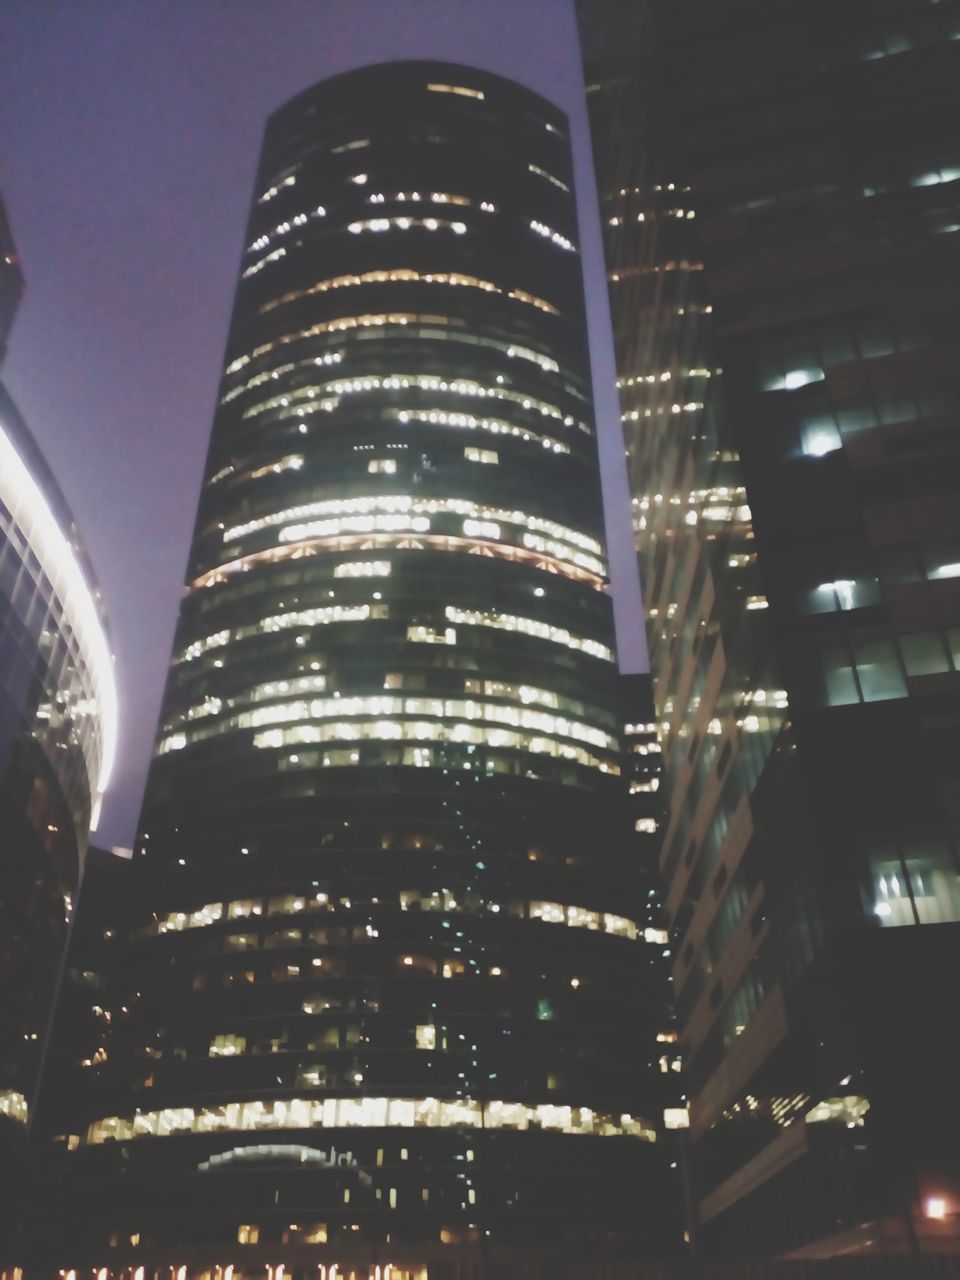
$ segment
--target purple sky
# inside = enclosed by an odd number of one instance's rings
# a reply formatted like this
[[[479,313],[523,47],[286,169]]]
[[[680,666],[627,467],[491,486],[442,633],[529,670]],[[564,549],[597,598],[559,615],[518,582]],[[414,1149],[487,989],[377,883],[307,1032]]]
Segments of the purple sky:
[[[637,671],[645,662],[599,239],[572,0],[85,0],[25,0],[0,6],[0,183],[28,282],[3,375],[73,508],[103,588],[117,660],[122,719],[120,752],[97,840],[106,844],[131,844],[162,692],[263,124],[279,103],[328,75],[370,62],[399,58],[454,59],[514,78],[554,101],[572,117],[589,306],[622,666]]]

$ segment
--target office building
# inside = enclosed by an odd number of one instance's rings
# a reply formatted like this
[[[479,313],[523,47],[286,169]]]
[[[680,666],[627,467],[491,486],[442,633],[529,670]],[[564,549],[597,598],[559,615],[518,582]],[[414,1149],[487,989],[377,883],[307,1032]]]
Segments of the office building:
[[[960,110],[960,13],[956,4],[902,0],[825,3],[596,0],[579,6],[638,547],[644,582],[667,803],[661,860],[684,1064],[691,1098],[689,1140],[694,1232],[701,1255],[862,1253],[958,1248],[958,1055],[950,980],[960,957],[960,755],[960,467],[957,288],[960,271],[960,160],[954,123]]]
[[[341,75],[301,94],[270,117],[261,156],[158,740],[136,847],[130,908],[109,927],[129,999],[100,1006],[112,1015],[76,1127],[61,1136],[75,1192],[59,1268],[104,1268],[103,1274],[262,1275],[265,1265],[415,1272],[449,1248],[560,1247],[607,1255],[668,1252],[678,1234],[661,1103],[664,935],[647,927],[649,873],[624,781],[620,695],[607,581],[568,124],[545,100],[498,77],[447,64],[402,62]]]
[[[79,541],[77,529],[53,475],[11,397],[0,384],[0,1045],[0,1177],[11,1190],[0,1206],[0,1238],[7,1244],[16,1238],[28,1161],[25,1140],[71,906],[89,836],[109,774],[115,745],[117,711],[113,667],[94,580]],[[23,281],[0,205],[0,348],[5,340]]]

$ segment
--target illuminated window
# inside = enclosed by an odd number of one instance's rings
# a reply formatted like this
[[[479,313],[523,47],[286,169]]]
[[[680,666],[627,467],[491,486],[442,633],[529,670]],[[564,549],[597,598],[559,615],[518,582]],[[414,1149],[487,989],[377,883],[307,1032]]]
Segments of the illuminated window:
[[[804,602],[806,612],[817,613],[836,611],[851,610],[879,602],[879,586],[876,577],[864,577],[859,579],[849,578],[841,578],[820,584],[809,593]]]
[[[455,645],[457,642],[456,631],[453,627],[448,627],[442,630],[422,625],[412,625],[407,628],[407,640],[420,643]]]
[[[373,577],[385,577],[391,574],[391,563],[387,561],[352,561],[342,563],[334,569],[334,578]]]
[[[485,99],[485,92],[464,86],[458,86],[439,83],[429,83],[427,86],[428,91],[438,93],[446,93],[476,99],[481,101]]]
[[[864,1124],[864,1117],[871,1107],[867,1098],[856,1096],[826,1098],[811,1108],[806,1115],[806,1123],[843,1123],[847,1128],[859,1127]]]
[[[499,464],[499,455],[497,451],[481,449],[467,445],[464,449],[464,456],[467,460],[487,464]]]
[[[397,469],[397,464],[395,459],[371,459],[368,463],[368,472],[372,473],[395,474]]]
[[[416,1048],[421,1049],[432,1050],[436,1048],[436,1029],[434,1025],[430,1024],[416,1026]]]
[[[347,230],[354,235],[366,232],[382,232],[392,230],[424,229],[429,231],[448,230],[461,235],[466,233],[467,227],[463,221],[453,221],[431,217],[417,218],[406,216],[396,216],[359,220],[348,224]]]
[[[258,1226],[250,1225],[240,1225],[237,1229],[237,1241],[241,1244],[256,1244],[259,1242],[260,1232]]]
[[[883,846],[872,853],[870,862],[871,874],[871,907],[880,924],[885,927],[942,923],[960,920],[960,877],[955,863],[945,842],[937,838],[913,839],[900,850],[890,846]]]
[[[842,445],[842,440],[838,428],[825,421],[820,425],[807,425],[801,428],[802,450],[805,455],[818,458],[840,449]]]
[[[545,179],[558,188],[568,193],[570,192],[570,187],[564,182],[547,171],[532,163],[528,165],[529,171]]]
[[[217,1057],[233,1056],[246,1053],[246,1038],[242,1036],[224,1034],[214,1038],[209,1047],[209,1057]]]

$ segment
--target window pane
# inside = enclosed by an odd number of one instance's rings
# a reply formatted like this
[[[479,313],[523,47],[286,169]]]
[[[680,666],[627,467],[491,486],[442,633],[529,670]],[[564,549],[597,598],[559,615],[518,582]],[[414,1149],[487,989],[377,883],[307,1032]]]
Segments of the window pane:
[[[943,636],[937,632],[926,632],[901,637],[900,643],[907,672],[911,677],[939,673],[951,670]]]
[[[912,548],[899,546],[885,548],[877,554],[882,578],[887,583],[911,582],[920,581],[920,573],[915,552]]]
[[[877,400],[881,423],[888,424],[914,420],[917,416],[916,407],[912,397],[899,394],[881,397]]]
[[[905,696],[907,691],[904,677],[900,665],[896,647],[891,639],[878,636],[856,641],[854,645],[856,665],[864,701],[886,700]]]
[[[960,539],[942,539],[924,546],[923,551],[924,568],[928,578],[935,580],[960,577]]]
[[[877,420],[876,412],[871,403],[865,403],[840,408],[838,415],[841,433],[845,439],[875,427]]]
[[[909,890],[899,856],[893,846],[880,846],[872,851],[870,859],[871,903],[868,903],[882,926],[887,927],[914,925],[916,920],[910,899]]]
[[[910,878],[910,885],[920,923],[929,924],[960,920],[960,880],[945,842],[935,839],[910,841],[904,850],[905,862]]]
[[[825,691],[825,704],[833,706],[850,704],[860,701],[848,654],[842,641],[825,639],[820,641],[820,655]]]

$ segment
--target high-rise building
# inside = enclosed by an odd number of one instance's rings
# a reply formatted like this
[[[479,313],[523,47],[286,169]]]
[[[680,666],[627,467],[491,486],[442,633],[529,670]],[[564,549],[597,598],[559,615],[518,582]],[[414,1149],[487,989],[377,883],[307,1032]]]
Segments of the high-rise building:
[[[660,865],[674,951],[674,985],[691,1106],[689,1138],[696,1236],[702,1253],[829,1253],[958,1247],[958,1056],[951,983],[960,955],[960,757],[960,465],[957,288],[960,271],[960,160],[954,123],[960,110],[960,13],[956,4],[909,0],[791,3],[787,0],[592,0],[579,6],[619,371],[668,803]]]
[[[606,568],[568,124],[558,109],[516,84],[461,66],[410,62],[346,73],[299,95],[270,118],[263,146],[161,723],[134,860],[139,899],[112,925],[129,1000],[104,1004],[104,1052],[88,1054],[84,1123],[65,1136],[74,1222],[58,1265],[193,1275],[262,1274],[264,1265],[416,1268],[451,1244],[489,1249],[518,1244],[653,1254],[671,1249],[678,1232],[657,1061],[667,1020],[661,932],[649,928],[649,825],[634,832],[622,770],[622,719]],[[646,727],[635,730],[653,774],[656,745]]]
[[[75,887],[114,753],[117,713],[113,666],[93,576],[80,545],[77,528],[51,471],[6,389],[0,384],[0,1179],[11,1192],[0,1201],[0,1240],[9,1249],[16,1238],[26,1176],[25,1138]],[[0,207],[0,355],[22,285],[15,254]]]

